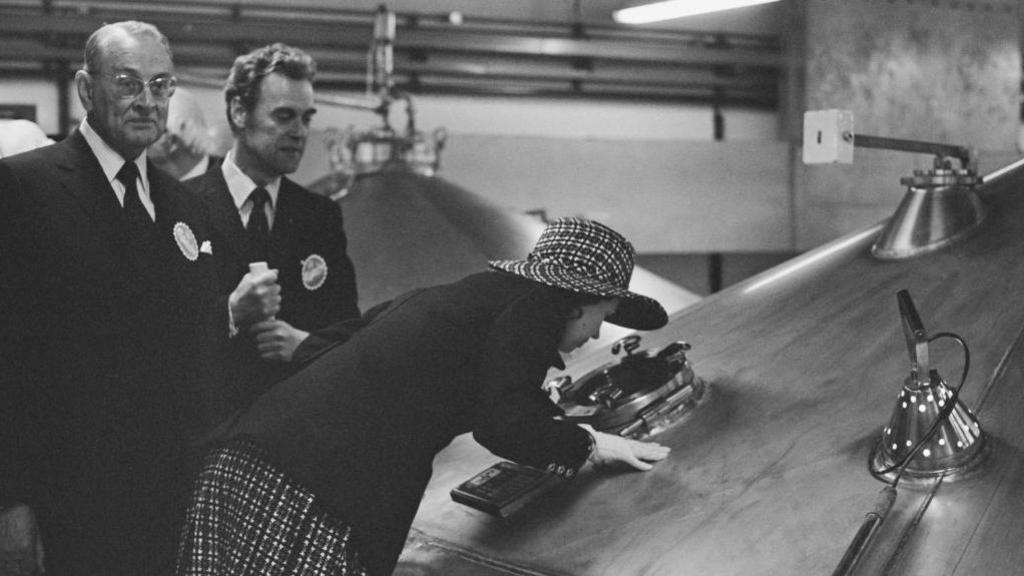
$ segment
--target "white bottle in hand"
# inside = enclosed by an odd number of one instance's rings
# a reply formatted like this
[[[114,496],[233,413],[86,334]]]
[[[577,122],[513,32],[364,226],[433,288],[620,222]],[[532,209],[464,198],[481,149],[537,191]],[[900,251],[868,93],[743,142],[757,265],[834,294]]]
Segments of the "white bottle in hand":
[[[256,262],[249,262],[249,270],[250,274],[255,275],[269,271],[269,267],[267,262],[263,261]],[[272,315],[267,318],[269,320],[274,320],[276,316]]]

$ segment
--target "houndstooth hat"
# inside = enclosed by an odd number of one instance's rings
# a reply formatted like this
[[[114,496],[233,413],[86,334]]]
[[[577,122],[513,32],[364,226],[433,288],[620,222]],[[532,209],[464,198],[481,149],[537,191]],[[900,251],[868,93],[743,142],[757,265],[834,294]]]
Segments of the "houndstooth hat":
[[[526,260],[489,261],[491,268],[503,270],[548,285],[580,293],[620,299],[619,308],[607,321],[627,328],[649,330],[660,328],[667,323],[667,314],[663,307],[654,299],[631,292],[628,288],[634,265],[635,249],[624,237],[608,227],[596,222],[579,218],[566,217],[550,222]]]

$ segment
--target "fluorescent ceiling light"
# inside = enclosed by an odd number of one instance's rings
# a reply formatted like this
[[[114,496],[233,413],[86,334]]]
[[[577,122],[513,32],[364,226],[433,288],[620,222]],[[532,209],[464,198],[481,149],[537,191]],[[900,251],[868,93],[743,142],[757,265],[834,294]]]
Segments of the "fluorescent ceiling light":
[[[667,0],[618,10],[613,13],[613,18],[616,22],[626,24],[642,24],[700,14],[708,13],[779,1],[777,0]]]

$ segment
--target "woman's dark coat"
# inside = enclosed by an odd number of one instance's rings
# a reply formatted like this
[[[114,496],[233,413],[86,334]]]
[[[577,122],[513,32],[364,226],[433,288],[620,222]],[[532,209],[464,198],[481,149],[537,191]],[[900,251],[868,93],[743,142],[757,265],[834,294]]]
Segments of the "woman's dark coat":
[[[328,350],[303,370],[272,388],[236,423],[228,437],[252,437],[268,450],[272,462],[320,497],[327,509],[352,524],[359,552],[373,575],[391,574],[431,473],[433,457],[457,435],[471,430],[475,439],[498,456],[540,468],[563,467],[569,477],[587,460],[591,439],[580,427],[553,419],[560,411],[540,388],[549,367],[564,367],[557,350],[569,309],[562,291],[503,272],[491,271],[470,276],[456,283],[418,291],[397,298],[345,344]]]

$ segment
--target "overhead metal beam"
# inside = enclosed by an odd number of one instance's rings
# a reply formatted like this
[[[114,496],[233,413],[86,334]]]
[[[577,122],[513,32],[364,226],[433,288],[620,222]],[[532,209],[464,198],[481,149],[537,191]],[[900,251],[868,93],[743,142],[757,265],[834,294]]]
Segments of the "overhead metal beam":
[[[536,85],[559,86],[555,93],[580,97],[599,93],[602,97],[645,98],[654,93],[671,101],[673,93],[686,102],[698,98],[724,103],[754,100],[770,107],[777,101],[782,54],[776,38],[747,35],[644,33],[614,28],[573,28],[567,25],[489,21],[473,26],[450,26],[435,16],[402,15],[394,45],[396,78],[402,88],[415,92],[447,91],[474,94],[536,93]],[[365,83],[366,53],[371,41],[373,13],[326,9],[296,11],[264,6],[256,8],[230,3],[162,2],[158,4],[135,2],[50,2],[38,5],[0,6],[0,70],[24,70],[27,62],[37,62],[41,70],[52,60],[77,63],[86,37],[104,22],[139,18],[155,24],[170,38],[178,67],[228,68],[236,54],[275,40],[303,47],[317,58],[321,87]]]

